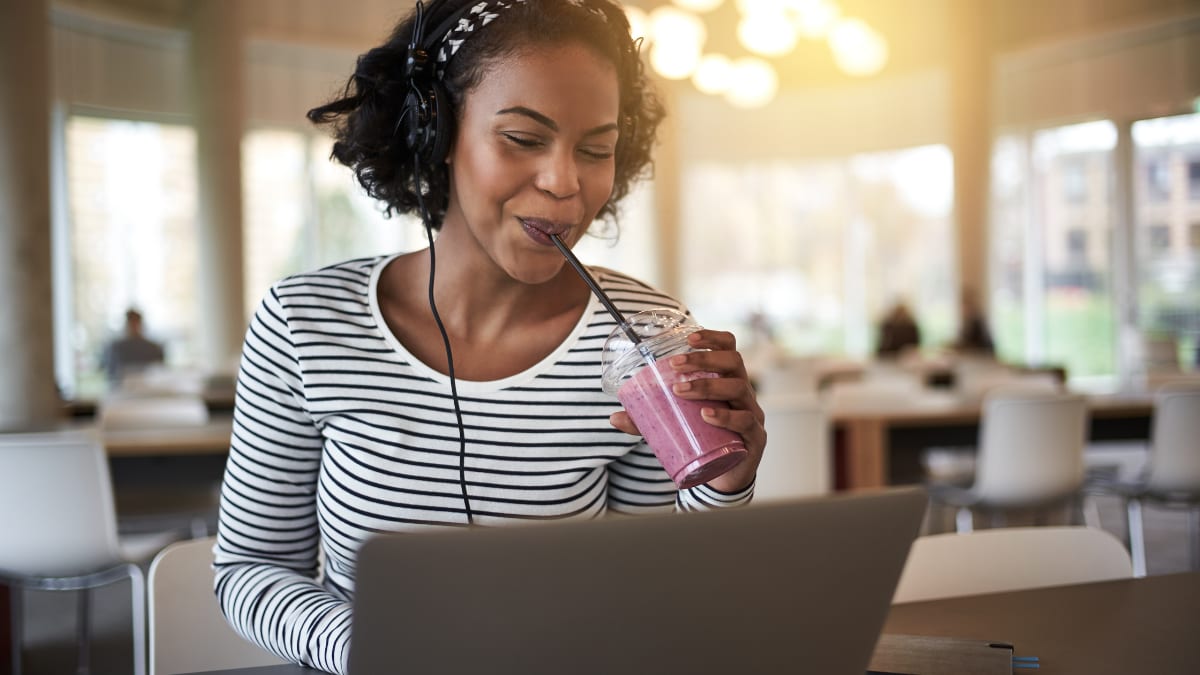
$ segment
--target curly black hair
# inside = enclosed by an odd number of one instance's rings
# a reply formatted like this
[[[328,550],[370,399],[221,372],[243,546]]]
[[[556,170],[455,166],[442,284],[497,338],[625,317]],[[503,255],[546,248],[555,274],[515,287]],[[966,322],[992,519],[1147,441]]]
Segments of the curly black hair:
[[[456,121],[461,113],[463,98],[480,82],[494,62],[524,49],[579,41],[615,66],[619,89],[619,136],[615,151],[614,191],[598,215],[616,220],[616,204],[628,193],[634,182],[652,171],[651,153],[664,111],[645,72],[622,7],[611,0],[519,0],[465,40],[446,66],[441,82],[449,97],[451,115]],[[353,169],[359,182],[370,196],[384,203],[387,215],[418,212],[422,200],[429,211],[433,227],[440,227],[449,200],[449,168],[443,163],[415,162],[397,125],[409,86],[403,71],[416,16],[413,11],[396,26],[385,43],[361,54],[341,96],[306,113],[310,122],[332,125],[335,141],[331,157]],[[434,0],[424,11],[424,26],[437,26],[477,0]]]

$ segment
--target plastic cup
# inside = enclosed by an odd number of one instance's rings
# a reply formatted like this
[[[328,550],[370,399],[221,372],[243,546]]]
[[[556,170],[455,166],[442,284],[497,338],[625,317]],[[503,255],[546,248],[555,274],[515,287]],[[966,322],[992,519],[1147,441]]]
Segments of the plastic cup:
[[[740,436],[732,431],[711,425],[703,420],[700,410],[704,408],[729,408],[725,401],[683,399],[673,394],[672,385],[681,381],[718,376],[711,372],[677,373],[668,364],[669,356],[692,351],[686,337],[702,327],[676,310],[663,308],[643,311],[628,317],[628,322],[641,340],[641,351],[621,328],[614,329],[604,345],[602,385],[606,392],[617,397],[669,475],[681,490],[701,484],[728,471],[745,459],[748,453]],[[649,364],[642,350],[649,352],[655,361]]]

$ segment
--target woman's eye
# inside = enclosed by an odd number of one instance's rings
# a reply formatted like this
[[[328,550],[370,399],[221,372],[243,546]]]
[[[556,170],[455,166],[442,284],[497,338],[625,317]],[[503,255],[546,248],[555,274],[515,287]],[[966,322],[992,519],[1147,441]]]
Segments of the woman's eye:
[[[507,133],[504,133],[503,136],[509,141],[521,147],[531,148],[540,146],[541,143],[538,139],[534,138]]]
[[[584,155],[592,159],[599,160],[605,160],[611,158],[614,154],[612,150],[604,148],[584,148],[580,150]]]

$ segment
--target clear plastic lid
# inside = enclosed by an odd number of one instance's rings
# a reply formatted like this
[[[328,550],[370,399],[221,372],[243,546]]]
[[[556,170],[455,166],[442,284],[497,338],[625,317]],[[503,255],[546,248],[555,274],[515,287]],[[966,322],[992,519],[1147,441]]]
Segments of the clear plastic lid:
[[[642,311],[626,318],[635,333],[642,338],[641,344],[656,358],[687,351],[686,336],[701,328],[691,317],[670,308],[657,308]],[[609,335],[604,345],[602,355],[602,386],[605,392],[615,396],[621,384],[640,367],[645,364],[645,358],[624,330],[618,325]]]

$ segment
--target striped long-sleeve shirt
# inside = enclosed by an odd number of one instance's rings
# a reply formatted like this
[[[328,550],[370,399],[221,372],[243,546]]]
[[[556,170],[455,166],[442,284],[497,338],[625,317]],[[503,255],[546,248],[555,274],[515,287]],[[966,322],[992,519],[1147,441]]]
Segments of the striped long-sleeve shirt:
[[[732,506],[748,502],[752,489],[731,495],[700,486],[679,492],[641,438],[616,430],[607,420],[620,404],[601,390],[601,346],[616,324],[594,297],[570,335],[554,352],[528,370],[498,381],[457,381],[465,438],[465,503],[460,475],[460,440],[447,377],[412,357],[387,328],[378,305],[377,282],[390,257],[352,261],[281,281],[265,296],[247,331],[239,375],[231,447],[223,485],[216,557],[216,593],[223,612],[237,632],[284,658],[335,673],[346,672],[356,554],[364,539],[374,533],[466,524],[467,503],[477,525],[491,526],[531,519],[594,518],[609,511],[642,514]],[[627,314],[654,307],[684,308],[673,298],[609,269],[593,268],[594,275],[619,308]]]

